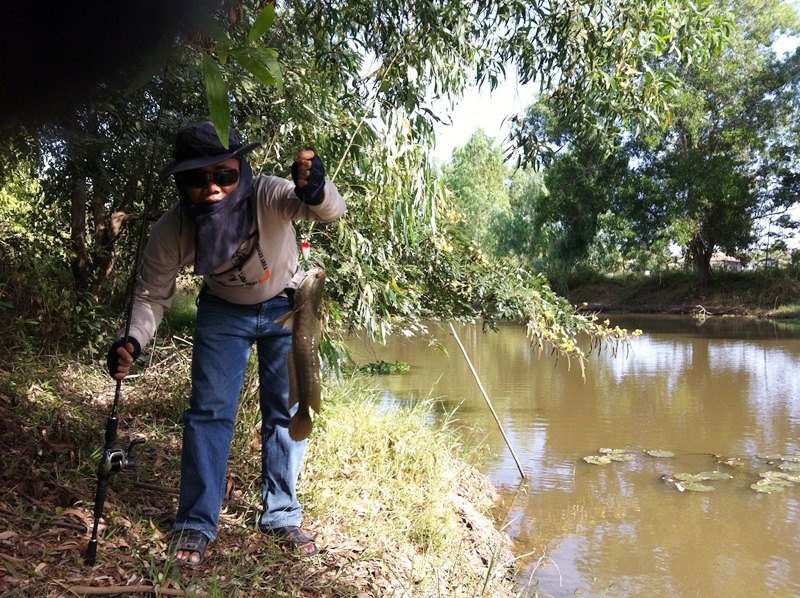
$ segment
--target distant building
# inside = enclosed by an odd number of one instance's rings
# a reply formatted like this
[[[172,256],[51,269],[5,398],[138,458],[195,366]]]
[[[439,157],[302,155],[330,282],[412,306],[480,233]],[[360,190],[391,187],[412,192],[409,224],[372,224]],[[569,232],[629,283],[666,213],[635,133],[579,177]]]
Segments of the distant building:
[[[764,258],[757,261],[757,267],[761,268],[776,267],[780,266],[778,260],[771,258]]]
[[[724,253],[720,252],[715,252],[710,259],[710,266],[714,268],[740,271],[744,268],[743,263],[739,260]]]

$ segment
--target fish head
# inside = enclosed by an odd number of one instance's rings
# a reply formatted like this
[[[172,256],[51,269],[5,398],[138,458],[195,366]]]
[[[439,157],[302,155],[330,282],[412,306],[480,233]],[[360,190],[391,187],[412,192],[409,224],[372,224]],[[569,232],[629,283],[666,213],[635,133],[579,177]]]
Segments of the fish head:
[[[324,283],[326,276],[325,269],[319,266],[315,266],[306,271],[306,277],[302,284],[306,284],[307,280],[311,284],[315,284]]]
[[[308,273],[299,286],[295,294],[295,310],[305,306],[310,306],[314,313],[318,316],[321,304],[325,280],[326,276],[323,268],[316,266],[308,270]]]

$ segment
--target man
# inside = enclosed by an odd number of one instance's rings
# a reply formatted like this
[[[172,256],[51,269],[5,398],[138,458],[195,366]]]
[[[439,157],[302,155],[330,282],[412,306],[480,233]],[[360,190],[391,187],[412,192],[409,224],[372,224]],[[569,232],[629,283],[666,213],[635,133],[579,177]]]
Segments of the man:
[[[306,274],[298,268],[297,242],[292,220],[332,221],[345,213],[345,202],[333,184],[326,180],[322,160],[311,150],[299,151],[291,168],[293,181],[271,176],[254,176],[244,156],[261,144],[242,145],[235,130],[231,130],[228,150],[223,147],[211,122],[189,123],[177,132],[172,161],[162,172],[162,178],[173,176],[181,198],[155,223],[144,251],[135,291],[129,339],[119,338],[108,351],[108,368],[114,378],[123,379],[143,348],[151,339],[176,292],[176,278],[180,268],[191,263],[204,280],[199,296],[192,362],[192,394],[184,418],[180,497],[171,546],[176,564],[201,564],[208,543],[216,538],[219,514],[225,490],[227,465],[238,403],[252,344],[257,345],[262,419],[262,463],[264,511],[259,520],[260,530],[273,534],[305,556],[318,552],[312,538],[300,528],[302,509],[296,497],[296,484],[307,441],[293,442],[286,426],[297,407],[289,410],[286,359],[291,347],[291,332],[275,321],[292,309],[292,294]]]

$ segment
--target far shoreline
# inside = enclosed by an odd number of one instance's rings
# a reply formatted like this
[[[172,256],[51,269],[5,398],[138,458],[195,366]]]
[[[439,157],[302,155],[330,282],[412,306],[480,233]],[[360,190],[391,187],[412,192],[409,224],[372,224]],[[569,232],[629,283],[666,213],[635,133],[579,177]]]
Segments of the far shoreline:
[[[774,268],[751,272],[716,271],[708,287],[701,287],[693,273],[684,271],[669,271],[650,275],[606,276],[591,274],[573,278],[560,293],[581,311],[606,314],[621,313],[664,314],[668,315],[737,316],[786,321],[793,320],[800,321],[800,268],[793,267],[784,269]]]

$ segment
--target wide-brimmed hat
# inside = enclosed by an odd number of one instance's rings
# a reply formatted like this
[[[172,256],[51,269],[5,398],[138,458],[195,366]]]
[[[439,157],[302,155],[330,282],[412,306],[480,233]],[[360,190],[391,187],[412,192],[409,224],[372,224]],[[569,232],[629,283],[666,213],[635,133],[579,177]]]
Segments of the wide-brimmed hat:
[[[231,128],[229,132],[229,145],[227,149],[223,147],[213,123],[209,121],[190,123],[178,130],[173,148],[173,161],[162,170],[160,175],[162,180],[171,175],[180,172],[209,166],[231,158],[239,157],[260,146],[260,141],[242,145],[235,129]]]

